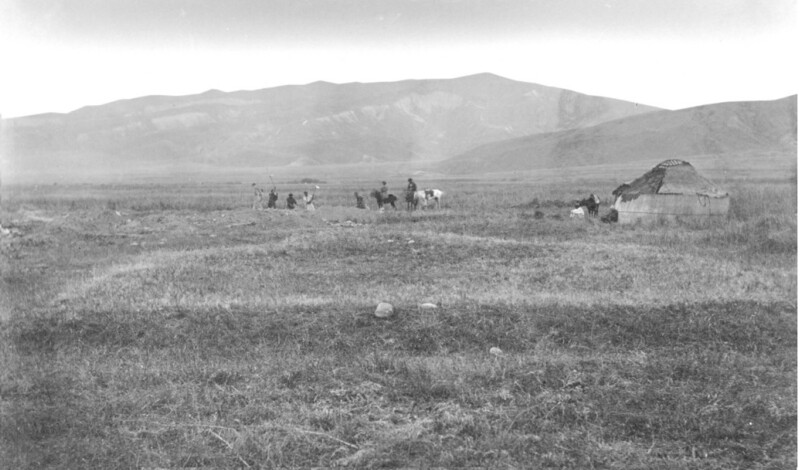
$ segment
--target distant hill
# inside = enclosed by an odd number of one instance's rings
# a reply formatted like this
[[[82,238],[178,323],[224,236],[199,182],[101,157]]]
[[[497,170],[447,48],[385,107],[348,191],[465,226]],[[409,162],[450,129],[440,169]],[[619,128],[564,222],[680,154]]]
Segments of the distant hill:
[[[665,110],[623,118],[589,127],[527,136],[483,145],[441,163],[438,169],[452,173],[494,172],[593,165],[619,164],[640,161],[649,161],[705,155],[718,155],[732,153],[783,152],[791,159],[797,151],[797,95],[773,101],[719,103],[673,111]]]
[[[536,134],[583,128],[620,118],[654,112],[657,108],[540,85],[509,80],[489,73],[453,79],[337,84],[323,82],[250,91],[224,92],[214,90],[191,96],[149,96],[82,108],[68,114],[45,114],[4,120],[2,143],[8,171],[21,173],[42,171],[95,172],[164,167],[185,168],[200,165],[225,168],[397,161],[429,162],[457,155],[483,144]]]

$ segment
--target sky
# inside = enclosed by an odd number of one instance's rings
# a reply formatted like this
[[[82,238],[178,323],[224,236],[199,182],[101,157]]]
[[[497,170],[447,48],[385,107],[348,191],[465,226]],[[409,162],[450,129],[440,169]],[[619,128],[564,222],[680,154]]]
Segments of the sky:
[[[407,79],[452,78],[487,72],[513,79],[672,109],[729,101],[778,99],[798,92],[798,0],[0,0],[0,114],[5,118],[48,112],[68,112],[81,107],[148,95],[187,95],[214,89],[226,91],[249,90],[324,80],[333,83],[394,81]]]

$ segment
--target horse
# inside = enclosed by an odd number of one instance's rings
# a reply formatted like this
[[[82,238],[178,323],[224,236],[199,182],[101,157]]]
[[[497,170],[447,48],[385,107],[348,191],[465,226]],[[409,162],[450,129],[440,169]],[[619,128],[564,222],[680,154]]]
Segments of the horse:
[[[434,201],[437,209],[440,207],[441,200],[444,194],[444,192],[440,190],[436,189],[426,189],[422,192],[424,193],[423,200],[423,207],[427,207],[427,205],[430,201]]]
[[[592,194],[588,198],[576,201],[574,206],[576,209],[582,207],[586,207],[587,211],[590,216],[597,216],[599,212],[599,201],[597,197]]]
[[[384,200],[379,190],[371,190],[370,195],[375,198],[379,209],[382,209],[384,204],[388,204],[392,206],[396,210],[397,208],[395,202],[398,200],[396,196],[392,194],[388,194]]]
[[[407,195],[407,201],[409,201],[409,197],[413,198],[413,205],[415,209],[419,202],[422,202],[422,209],[427,208],[429,203],[434,200],[437,208],[439,207],[444,192],[437,189],[425,189],[410,193],[411,195]]]

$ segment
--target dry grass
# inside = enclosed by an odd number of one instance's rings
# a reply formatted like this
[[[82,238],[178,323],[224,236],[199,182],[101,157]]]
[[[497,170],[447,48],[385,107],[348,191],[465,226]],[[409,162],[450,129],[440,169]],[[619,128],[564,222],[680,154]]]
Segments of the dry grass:
[[[251,211],[244,185],[185,186],[52,187],[36,192],[21,187],[5,195],[1,222],[15,234],[0,241],[1,309],[6,321],[0,348],[0,459],[7,468],[247,467],[405,467],[717,468],[788,468],[796,466],[796,186],[782,182],[737,184],[728,220],[657,226],[613,226],[564,218],[570,200],[613,184],[531,187],[520,181],[495,182],[467,181],[454,188],[435,183],[448,193],[444,210],[411,213],[355,210],[351,185],[325,186],[316,212]],[[373,318],[372,309],[381,300],[393,302],[399,314],[388,321]],[[418,309],[421,302],[442,302],[436,310]],[[488,353],[493,346],[503,349],[501,357]]]

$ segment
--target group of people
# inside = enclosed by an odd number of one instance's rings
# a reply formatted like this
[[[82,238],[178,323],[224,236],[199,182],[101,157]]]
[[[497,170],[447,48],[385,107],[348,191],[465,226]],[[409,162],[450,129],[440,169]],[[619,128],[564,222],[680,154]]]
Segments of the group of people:
[[[254,190],[254,199],[252,208],[255,210],[263,208],[264,190],[253,183],[252,186]],[[269,192],[267,198],[267,209],[276,209],[278,198],[277,188],[274,186]],[[315,193],[310,194],[306,191],[304,191],[302,199],[307,210],[315,211],[314,201]],[[298,204],[292,193],[289,193],[286,202],[286,209],[294,210]]]
[[[390,194],[386,181],[382,181],[380,189],[372,193],[376,200],[379,210],[383,211],[385,204],[389,204],[396,209],[395,202],[397,199],[394,195]],[[264,190],[253,183],[254,197],[252,208],[255,210],[263,208]],[[278,198],[277,188],[274,185],[267,195],[267,208],[276,210]],[[315,210],[314,201],[315,193],[309,194],[308,191],[304,191],[302,199],[306,209],[311,211]],[[408,178],[408,183],[406,189],[406,201],[417,191],[417,186],[412,178]],[[286,202],[286,209],[294,210],[298,204],[292,193],[289,193]],[[360,209],[367,209],[363,196],[355,191],[356,207]]]

